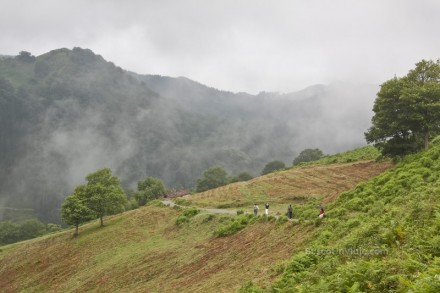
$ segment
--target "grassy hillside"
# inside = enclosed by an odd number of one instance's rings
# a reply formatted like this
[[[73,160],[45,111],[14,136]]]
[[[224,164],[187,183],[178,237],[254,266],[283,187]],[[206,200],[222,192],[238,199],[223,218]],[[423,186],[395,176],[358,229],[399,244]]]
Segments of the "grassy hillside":
[[[215,189],[185,197],[191,204],[202,207],[231,208],[241,208],[250,210],[255,202],[262,205],[268,201],[271,205],[271,211],[278,213],[285,212],[287,202],[296,205],[304,203],[313,199],[321,203],[326,204],[334,200],[341,192],[349,190],[357,184],[383,172],[391,166],[390,161],[375,161],[379,154],[373,147],[366,147],[331,156],[283,171],[279,171],[244,182],[235,183]]]
[[[330,202],[338,193],[348,190],[358,182],[366,180],[391,167],[389,162],[360,161],[351,163],[304,166],[260,177],[246,183],[235,184],[212,191],[212,197],[207,193],[189,196],[185,199],[195,205],[218,206],[227,203],[234,207],[252,203],[258,199],[262,202],[271,199],[271,214],[284,214],[287,203],[295,202],[295,221],[289,222],[285,217],[275,218],[213,214],[202,212],[192,217],[183,217],[185,212],[156,203],[136,210],[109,217],[104,228],[99,228],[98,222],[92,222],[80,228],[80,237],[71,238],[71,230],[0,248],[0,286],[6,292],[81,292],[88,291],[109,292],[113,291],[128,292],[232,292],[238,290],[249,281],[254,285],[268,290],[285,278],[291,257],[301,254],[316,238],[320,239],[325,222],[319,227],[316,222],[316,203],[321,200]],[[221,234],[230,236],[217,237]],[[228,198],[224,202],[222,196]]]
[[[440,292],[440,140],[438,136],[430,150],[408,157],[395,168],[359,185],[353,190],[344,193],[333,203],[328,206],[332,216],[321,223],[315,232],[316,237],[307,246],[303,252],[293,256],[292,260],[285,267],[283,277],[271,286],[271,291],[308,292]],[[248,284],[248,291],[257,290],[252,284]]]
[[[239,288],[244,280],[251,279],[261,285],[267,285],[274,280],[271,269],[279,262],[287,259],[312,236],[310,227],[293,226],[292,224],[277,225],[272,222],[257,222],[241,232],[226,238],[218,238],[213,235],[212,231],[230,221],[231,216],[212,215],[201,213],[192,218],[190,222],[179,226],[175,224],[180,211],[175,209],[151,205],[108,219],[106,228],[98,229],[98,223],[91,223],[81,229],[79,238],[72,239],[70,231],[16,245],[3,247],[0,257],[0,286],[4,292],[83,292],[91,290],[101,292],[218,292],[218,288],[226,293]]]

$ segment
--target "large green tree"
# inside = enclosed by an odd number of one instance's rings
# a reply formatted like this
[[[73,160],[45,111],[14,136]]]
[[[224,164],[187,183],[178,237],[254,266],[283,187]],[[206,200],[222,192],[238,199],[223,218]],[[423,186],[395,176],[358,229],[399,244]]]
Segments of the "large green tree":
[[[140,206],[144,205],[149,201],[156,199],[164,195],[165,193],[165,187],[161,179],[151,177],[147,177],[147,178],[138,182],[138,190],[134,195],[137,201]]]
[[[218,187],[225,185],[228,183],[227,173],[222,167],[218,166],[214,166],[210,168],[203,172],[202,177],[197,180],[197,185],[196,190],[197,192],[201,192]]]
[[[108,168],[104,168],[90,174],[86,177],[87,183],[84,188],[84,190],[79,193],[81,198],[90,209],[94,211],[97,217],[100,218],[101,226],[104,226],[103,217],[106,215],[113,214],[124,210],[124,205],[127,199],[125,194],[120,184],[120,180],[116,177],[112,175],[112,171]]]
[[[430,61],[422,60],[405,76],[401,78],[396,77],[383,83],[378,94],[373,108],[374,114],[372,121],[372,125],[365,135],[367,142],[373,143],[386,155],[399,156],[414,152],[423,148],[428,149],[430,138],[440,133],[440,60],[435,61]]]

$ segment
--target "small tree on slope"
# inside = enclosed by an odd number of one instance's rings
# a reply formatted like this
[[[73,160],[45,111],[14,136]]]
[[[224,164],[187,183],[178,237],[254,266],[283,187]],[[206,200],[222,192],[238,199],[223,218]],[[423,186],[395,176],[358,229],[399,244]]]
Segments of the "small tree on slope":
[[[78,236],[78,229],[81,224],[95,218],[94,212],[85,205],[77,195],[74,194],[67,197],[61,209],[61,218],[66,224],[75,226],[74,236]]]

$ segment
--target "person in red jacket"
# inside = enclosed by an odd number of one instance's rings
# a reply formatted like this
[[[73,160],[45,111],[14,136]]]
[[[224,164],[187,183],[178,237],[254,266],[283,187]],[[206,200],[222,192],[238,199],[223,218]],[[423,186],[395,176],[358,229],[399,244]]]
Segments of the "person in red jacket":
[[[319,218],[321,219],[325,217],[325,212],[323,207],[320,208]]]

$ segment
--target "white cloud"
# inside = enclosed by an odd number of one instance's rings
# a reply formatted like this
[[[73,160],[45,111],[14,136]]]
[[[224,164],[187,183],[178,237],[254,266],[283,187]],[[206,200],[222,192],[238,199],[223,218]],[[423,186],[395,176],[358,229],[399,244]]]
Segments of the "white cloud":
[[[211,86],[226,90],[256,92],[263,90],[272,91],[294,91],[316,83],[328,83],[339,80],[380,83],[396,74],[403,75],[422,59],[436,59],[440,57],[440,17],[440,2],[435,0],[410,1],[388,0],[331,1],[317,0],[304,1],[296,0],[269,1],[255,0],[232,1],[170,0],[159,1],[75,0],[57,0],[25,1],[3,0],[0,12],[0,54],[16,54],[23,49],[38,55],[57,48],[78,46],[90,49],[123,68],[137,72],[175,76],[186,76]]]

